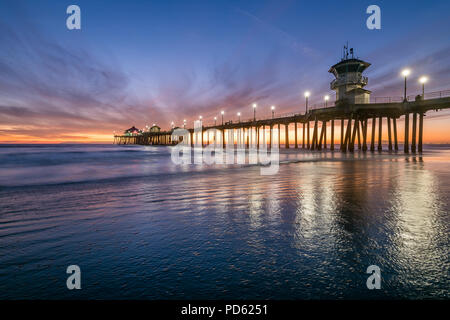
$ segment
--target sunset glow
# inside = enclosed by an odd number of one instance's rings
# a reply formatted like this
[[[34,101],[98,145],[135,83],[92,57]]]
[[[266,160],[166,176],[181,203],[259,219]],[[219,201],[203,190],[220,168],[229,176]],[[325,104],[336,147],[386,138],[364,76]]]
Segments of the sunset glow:
[[[153,122],[163,129],[170,129],[172,120],[178,126],[192,127],[199,114],[203,115],[204,125],[212,125],[215,117],[223,115],[224,122],[231,120],[240,112],[242,122],[253,118],[253,105],[257,102],[257,118],[272,117],[271,105],[276,105],[278,115],[305,111],[305,96],[309,106],[331,104],[336,98],[328,86],[333,77],[326,71],[338,58],[342,40],[327,36],[327,42],[321,40],[330,31],[321,21],[334,21],[334,8],[310,4],[305,19],[293,19],[294,24],[285,25],[300,8],[295,3],[272,16],[270,3],[257,10],[251,5],[236,4],[229,6],[223,2],[204,2],[195,6],[179,3],[176,12],[183,12],[183,20],[160,16],[159,12],[173,12],[160,3],[122,2],[110,7],[108,1],[83,2],[83,9],[91,15],[81,31],[67,31],[59,16],[64,7],[30,2],[24,7],[11,2],[0,5],[0,41],[7,50],[0,54],[1,71],[0,76],[0,143],[112,143],[114,131],[119,133],[133,125],[140,129]],[[408,28],[399,28],[396,33],[372,33],[366,27],[343,26],[358,54],[373,65],[367,72],[370,81],[367,87],[374,97],[398,97],[403,95],[403,83],[399,75],[406,65],[411,71],[408,77],[408,95],[420,94],[423,89],[418,77],[427,74],[426,93],[450,89],[450,73],[441,71],[450,65],[450,58],[446,35],[442,33],[427,36],[438,26],[449,22],[444,16],[422,16],[420,9],[407,19]],[[426,121],[425,143],[448,143],[450,135],[446,121],[450,112],[439,112],[433,121]],[[390,2],[385,5],[393,15],[384,17],[385,26],[401,23],[403,7]],[[102,28],[114,12],[123,12],[109,28]],[[355,4],[344,13],[353,20],[359,9]],[[426,27],[409,24],[410,19],[420,15]],[[421,40],[421,46],[409,51],[412,37]],[[213,18],[230,26],[225,29],[210,23]],[[314,36],[305,36],[304,29],[317,28]],[[432,12],[443,12],[437,3]],[[217,17],[211,17],[205,12],[217,12]],[[46,16],[45,21],[28,16]],[[222,44],[224,37],[229,45],[225,50]],[[371,42],[362,41],[370,35]]]

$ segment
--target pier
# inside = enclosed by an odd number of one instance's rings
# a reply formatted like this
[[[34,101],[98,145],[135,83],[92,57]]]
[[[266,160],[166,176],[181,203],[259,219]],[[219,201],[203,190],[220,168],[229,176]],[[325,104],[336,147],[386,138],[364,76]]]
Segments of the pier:
[[[337,78],[330,83],[330,88],[336,91],[336,102],[328,105],[328,100],[322,108],[316,106],[309,110],[306,99],[306,113],[291,114],[275,117],[272,111],[272,118],[242,121],[225,123],[220,125],[202,126],[200,138],[194,136],[194,129],[188,129],[190,136],[190,143],[203,146],[220,142],[225,148],[225,137],[232,137],[230,143],[243,142],[247,149],[250,141],[255,135],[257,147],[262,143],[271,145],[276,135],[278,144],[282,133],[284,136],[284,148],[290,148],[293,140],[293,148],[297,149],[320,150],[335,150],[335,126],[339,123],[340,129],[339,152],[353,152],[357,149],[365,152],[383,151],[383,132],[388,135],[387,147],[388,151],[399,151],[399,145],[397,125],[398,120],[404,120],[404,133],[403,152],[408,153],[423,152],[424,120],[427,112],[432,110],[437,111],[450,108],[450,90],[428,93],[423,89],[422,93],[414,96],[406,96],[406,72],[405,75],[405,93],[403,97],[387,97],[375,98],[371,97],[371,91],[364,89],[368,82],[367,77],[362,76],[363,71],[371,64],[353,57],[349,58],[347,53],[340,62],[331,67],[329,71]],[[144,132],[134,135],[114,135],[114,144],[163,145],[173,145],[179,142],[171,140],[173,129],[166,131],[154,131]],[[220,140],[216,133],[212,137],[203,133],[214,128],[221,135]],[[294,137],[290,136],[289,127],[294,125]],[[327,132],[330,132],[330,144],[328,145]],[[269,142],[265,137],[268,129]],[[298,132],[300,128],[302,133],[300,139]],[[387,127],[382,128],[385,122]]]

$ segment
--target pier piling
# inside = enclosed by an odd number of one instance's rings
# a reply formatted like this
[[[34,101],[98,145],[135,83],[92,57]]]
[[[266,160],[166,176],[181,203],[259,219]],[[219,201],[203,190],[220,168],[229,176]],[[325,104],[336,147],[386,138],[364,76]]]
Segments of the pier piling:
[[[404,153],[409,153],[409,115],[407,112],[405,115],[405,126],[404,143]]]
[[[331,122],[331,137],[330,146],[330,150],[334,151],[334,119],[332,119]]]
[[[285,148],[288,149],[289,147],[289,124],[287,124],[289,123],[285,124]]]
[[[412,153],[416,153],[416,136],[417,118],[417,113],[415,112],[414,111],[413,116],[412,130],[411,143],[411,151]]]
[[[298,146],[297,133],[297,122],[294,122],[294,126],[295,134],[294,138],[295,140],[295,147],[297,150]]]
[[[371,144],[370,151],[373,152],[375,151],[375,138],[376,122],[376,117],[373,117],[372,120],[372,129],[371,140]]]
[[[391,127],[391,118],[389,117],[387,117],[388,134],[388,150],[391,151],[392,151],[392,144]]]
[[[382,151],[382,118],[380,115],[379,119],[379,123],[378,140],[378,151]]]
[[[423,120],[424,114],[422,113],[420,113],[419,118],[419,130],[418,147],[418,152],[421,153],[423,152],[423,145],[422,147],[423,139]]]

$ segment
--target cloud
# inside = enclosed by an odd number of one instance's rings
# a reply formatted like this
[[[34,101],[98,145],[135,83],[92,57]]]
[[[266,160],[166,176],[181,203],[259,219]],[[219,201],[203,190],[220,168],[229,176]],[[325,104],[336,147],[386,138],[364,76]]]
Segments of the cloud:
[[[235,118],[236,112],[241,111],[244,119],[253,117],[251,103],[258,102],[257,117],[270,116],[270,105],[275,104],[279,113],[303,111],[303,90],[310,89],[314,95],[310,103],[322,102],[322,94],[330,94],[329,83],[331,77],[326,71],[328,66],[322,64],[326,55],[272,24],[269,19],[263,19],[240,9],[235,9],[239,14],[249,18],[254,24],[250,30],[243,30],[240,44],[230,48],[231,54],[210,63],[204,62],[201,69],[191,61],[183,61],[182,68],[149,75],[131,75],[114,58],[114,49],[107,58],[84,46],[74,47],[44,32],[41,25],[32,21],[20,12],[11,12],[17,23],[0,22],[0,42],[2,46],[0,53],[0,140],[13,140],[14,136],[33,139],[51,139],[55,137],[85,140],[89,136],[105,136],[134,125],[140,126],[153,123],[166,127],[173,121],[180,122],[184,119],[192,120],[200,115],[209,121],[222,110],[226,111],[226,119]],[[404,55],[409,64],[415,66],[415,72],[431,74],[431,81],[435,86],[441,79],[443,87],[449,84],[450,47],[444,47],[431,52],[425,49],[421,55],[403,48],[403,43],[395,41],[368,54],[367,60],[375,63],[367,72],[372,75],[368,86],[374,96],[401,95],[402,83],[398,76],[400,56]],[[256,34],[267,39],[267,48],[255,58],[246,42]],[[161,61],[148,59],[149,64],[157,65]],[[153,79],[152,83],[144,83],[148,78]]]
[[[0,54],[0,124],[3,128],[0,132],[2,136],[23,134],[34,138],[40,135],[48,137],[48,133],[73,135],[86,130],[96,130],[101,133],[110,132],[127,127],[138,122],[143,126],[143,120],[147,121],[169,123],[174,117],[193,118],[202,113],[206,114],[219,107],[226,109],[228,114],[257,100],[261,101],[277,95],[290,85],[281,81],[277,66],[281,58],[272,51],[261,64],[252,62],[250,58],[241,57],[218,63],[201,76],[187,62],[185,69],[178,72],[176,76],[158,77],[155,86],[145,94],[140,96],[135,94],[132,87],[133,79],[113,60],[100,59],[91,52],[61,44],[48,35],[44,35],[39,26],[29,20],[23,15],[19,15],[16,20],[21,22],[12,26],[0,21],[0,42],[5,49]],[[30,129],[19,129],[23,125]]]

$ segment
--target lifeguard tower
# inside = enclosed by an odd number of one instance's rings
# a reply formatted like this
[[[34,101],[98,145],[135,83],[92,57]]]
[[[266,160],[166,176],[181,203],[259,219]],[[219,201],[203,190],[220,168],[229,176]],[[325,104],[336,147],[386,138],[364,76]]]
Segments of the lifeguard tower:
[[[332,90],[336,91],[336,105],[343,104],[361,104],[370,103],[370,97],[371,91],[364,89],[368,82],[368,78],[361,74],[372,64],[358,59],[354,57],[353,48],[350,48],[350,54],[348,50],[348,46],[344,46],[343,56],[340,62],[332,66],[329,70],[336,78],[331,82],[330,87]]]

